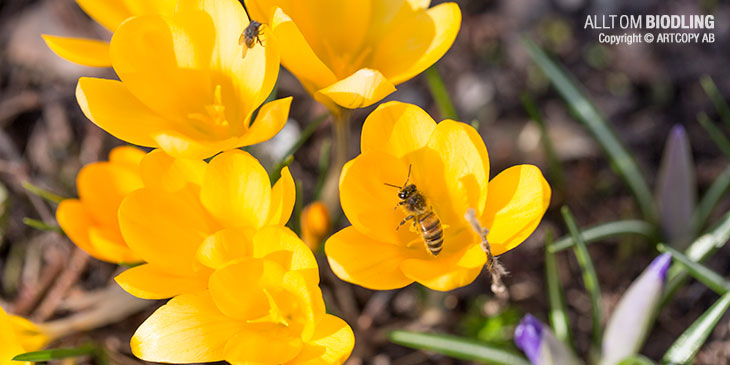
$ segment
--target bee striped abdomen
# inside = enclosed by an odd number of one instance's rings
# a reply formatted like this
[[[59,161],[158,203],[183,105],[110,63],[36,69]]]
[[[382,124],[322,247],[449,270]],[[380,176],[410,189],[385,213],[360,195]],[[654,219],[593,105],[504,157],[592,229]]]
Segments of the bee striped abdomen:
[[[443,241],[443,230],[439,217],[432,211],[431,211],[417,218],[418,227],[420,230],[421,235],[430,253],[435,256],[441,253]]]

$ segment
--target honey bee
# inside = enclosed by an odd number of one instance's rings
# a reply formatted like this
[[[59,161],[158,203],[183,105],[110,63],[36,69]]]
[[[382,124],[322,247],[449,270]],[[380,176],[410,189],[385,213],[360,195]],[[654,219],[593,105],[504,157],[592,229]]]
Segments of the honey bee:
[[[239,38],[239,45],[244,46],[242,52],[242,57],[246,56],[247,51],[255,46],[255,43],[259,43],[259,45],[263,46],[263,43],[260,37],[262,33],[262,28],[263,24],[255,20],[251,20],[249,24],[242,33]]]
[[[396,229],[397,230],[409,220],[413,220],[413,228],[423,240],[427,248],[432,255],[436,256],[441,252],[443,243],[443,228],[440,219],[434,211],[432,207],[428,206],[425,196],[418,190],[415,184],[409,184],[412,165],[409,165],[408,175],[405,183],[401,186],[385,183],[385,185],[399,189],[398,198],[402,200],[397,204],[395,208],[402,206],[408,215],[400,223]]]

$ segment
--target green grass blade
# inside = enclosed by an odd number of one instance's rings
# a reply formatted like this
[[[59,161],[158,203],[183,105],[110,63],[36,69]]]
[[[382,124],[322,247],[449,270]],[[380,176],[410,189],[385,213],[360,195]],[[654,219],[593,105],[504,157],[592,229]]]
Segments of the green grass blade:
[[[633,356],[625,359],[621,361],[618,365],[655,365],[655,363],[649,359],[641,355],[635,355]]]
[[[277,181],[280,176],[280,172],[283,167],[292,162],[289,161],[293,156],[309,139],[321,124],[326,120],[329,113],[324,113],[316,118],[307,125],[300,135],[299,138],[292,147],[290,147],[280,161],[273,166],[270,172],[270,177],[273,182]]]
[[[705,112],[700,112],[697,116],[698,121],[718,148],[726,157],[730,158],[730,142],[721,130],[715,124],[708,116]]]
[[[24,217],[22,221],[26,225],[32,228],[43,231],[52,232],[56,232],[63,233],[62,229],[58,226],[48,224],[39,220],[27,217]]]
[[[450,96],[438,69],[437,65],[434,64],[425,71],[426,81],[443,119],[447,119],[460,120]]]
[[[574,250],[575,255],[581,269],[584,285],[591,298],[592,308],[593,345],[596,350],[600,349],[602,332],[601,322],[602,324],[601,294],[599,284],[593,263],[573,216],[567,206],[563,206],[561,212],[566,225],[575,243]]]
[[[100,349],[96,346],[92,345],[86,345],[75,348],[70,348],[54,349],[30,352],[15,356],[12,360],[19,361],[29,361],[33,362],[48,361],[90,355],[96,355]]]
[[[524,93],[521,98],[523,106],[531,120],[535,122],[538,126],[541,134],[541,140],[548,160],[549,172],[554,186],[564,187],[564,181],[565,181],[563,169],[558,158],[551,140],[549,137],[545,123],[537,107],[532,98],[529,94]]]
[[[662,359],[662,363],[675,364],[689,364],[707,339],[730,305],[730,291],[721,297],[691,325],[680,336],[671,346]]]
[[[706,93],[711,100],[718,114],[726,125],[726,126],[730,128],[730,107],[721,94],[716,85],[709,75],[704,75],[700,81],[703,88]]]
[[[622,221],[616,221],[598,225],[585,229],[581,233],[582,240],[587,244],[602,240],[608,238],[630,234],[642,236],[650,239],[654,238],[655,231],[653,226],[646,222],[638,220],[624,220]],[[554,253],[570,248],[574,246],[574,242],[572,237],[568,235],[557,240],[548,250]]]
[[[559,277],[558,266],[556,260],[556,254],[549,249],[553,246],[552,231],[548,230],[545,239],[545,265],[547,288],[548,299],[550,306],[549,316],[551,325],[556,336],[561,342],[572,346],[572,340],[570,334],[570,330],[569,321],[565,305],[563,289]]]
[[[41,188],[34,185],[28,181],[25,181],[20,185],[29,192],[42,198],[50,202],[58,204],[65,199],[64,197]]]
[[[617,138],[605,119],[597,109],[579,88],[573,78],[532,41],[528,39],[523,39],[524,44],[531,57],[536,64],[550,80],[578,118],[588,129],[601,146],[608,156],[613,168],[625,181],[633,192],[643,216],[649,222],[654,223],[658,221],[658,216],[651,191],[645,179],[635,161]]]
[[[529,361],[517,353],[488,345],[479,341],[447,335],[422,333],[398,330],[389,333],[389,338],[391,342],[404,346],[416,349],[431,351],[449,356],[455,358],[473,361],[479,361],[497,365],[530,365]]]
[[[701,199],[693,215],[692,222],[693,232],[701,232],[716,205],[727,192],[730,188],[730,165],[717,177],[707,190]]]
[[[695,262],[701,262],[725,245],[730,239],[730,213],[726,213],[716,226],[707,233],[696,239],[685,251],[685,255],[691,260]],[[665,305],[673,296],[686,280],[688,274],[680,264],[674,263],[669,270],[667,283],[661,306]]]
[[[680,252],[670,247],[663,244],[658,244],[657,249],[662,253],[667,252],[671,254],[673,258],[685,268],[689,274],[712,290],[721,295],[729,291],[730,291],[730,283],[720,275],[705,266],[690,259]]]

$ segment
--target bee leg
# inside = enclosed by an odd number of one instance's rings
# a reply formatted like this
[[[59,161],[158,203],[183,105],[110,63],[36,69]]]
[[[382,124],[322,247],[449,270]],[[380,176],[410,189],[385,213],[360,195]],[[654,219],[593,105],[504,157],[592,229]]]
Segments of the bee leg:
[[[396,229],[397,232],[401,226],[405,224],[408,220],[414,219],[414,216],[412,215],[410,215],[408,216],[402,220]]]
[[[406,203],[405,199],[404,201],[401,201],[397,204],[396,205],[394,208],[395,211],[398,207],[406,204]]]

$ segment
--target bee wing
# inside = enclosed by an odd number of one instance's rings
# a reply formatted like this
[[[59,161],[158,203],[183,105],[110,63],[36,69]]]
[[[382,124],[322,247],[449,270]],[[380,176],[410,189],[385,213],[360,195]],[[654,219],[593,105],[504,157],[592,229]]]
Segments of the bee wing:
[[[244,45],[246,40],[245,34],[245,30],[244,30],[239,37],[238,42],[239,45]]]

